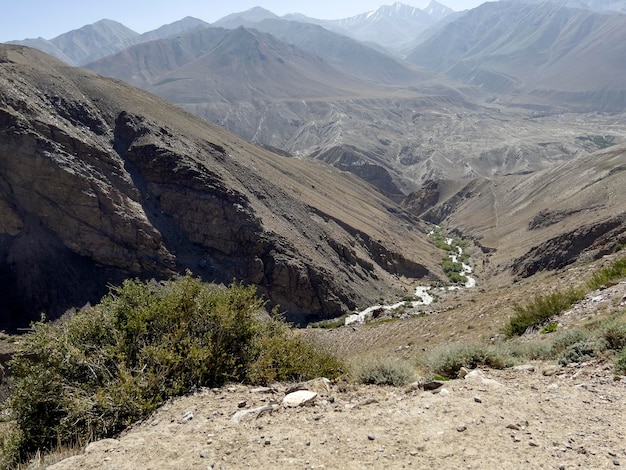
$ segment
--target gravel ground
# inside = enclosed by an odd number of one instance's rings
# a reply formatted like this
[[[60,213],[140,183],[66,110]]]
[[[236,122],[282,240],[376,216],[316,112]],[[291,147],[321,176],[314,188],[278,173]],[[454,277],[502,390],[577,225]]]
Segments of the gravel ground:
[[[450,381],[434,392],[415,387],[358,386],[344,383],[332,384],[329,392],[321,392],[313,404],[292,408],[279,405],[289,385],[281,383],[268,392],[241,385],[218,389],[205,389],[193,395],[173,400],[145,421],[133,427],[117,439],[109,439],[93,443],[82,453],[48,467],[55,470],[86,469],[225,469],[248,468],[283,469],[360,468],[489,468],[508,469],[531,468],[613,468],[626,464],[626,377],[613,376],[609,363],[594,361],[575,366],[560,367],[546,363],[534,363],[513,369],[474,371],[467,378]],[[237,423],[232,418],[236,412],[262,407],[267,411],[250,413]]]

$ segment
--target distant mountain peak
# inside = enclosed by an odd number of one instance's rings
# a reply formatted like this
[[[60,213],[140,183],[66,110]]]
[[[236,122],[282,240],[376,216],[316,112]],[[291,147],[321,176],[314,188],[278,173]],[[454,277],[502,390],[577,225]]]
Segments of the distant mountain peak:
[[[216,21],[212,25],[231,29],[238,26],[243,22],[250,23],[255,23],[267,19],[275,19],[280,18],[272,12],[264,8],[257,6],[242,12],[232,13]]]
[[[376,17],[407,16],[412,16],[423,15],[424,12],[419,8],[404,4],[400,2],[396,2],[390,5],[384,5],[374,10],[352,18],[357,18],[365,16],[368,19],[376,19]]]
[[[440,4],[433,0],[425,10],[399,2],[381,6],[375,10],[365,13],[335,21],[336,25],[345,30],[353,37],[362,41],[377,43],[390,50],[401,51],[405,48],[422,32],[454,11]]]
[[[427,6],[422,10],[427,13],[430,17],[437,21],[455,12],[454,10],[440,3],[435,0],[431,0]]]

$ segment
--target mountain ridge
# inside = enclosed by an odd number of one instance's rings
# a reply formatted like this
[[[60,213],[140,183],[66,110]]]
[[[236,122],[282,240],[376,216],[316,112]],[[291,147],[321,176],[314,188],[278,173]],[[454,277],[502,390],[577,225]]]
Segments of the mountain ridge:
[[[623,52],[618,45],[626,41],[626,15],[604,15],[585,10],[567,8],[548,3],[538,4],[496,2],[485,4],[468,12],[444,26],[442,30],[414,49],[407,58],[410,62],[426,67],[455,79],[476,85],[504,97],[505,102],[524,105],[544,104],[584,112],[620,112],[624,109],[626,84],[622,77]],[[484,35],[485,25],[489,25],[488,35]]]
[[[335,316],[369,302],[384,292],[406,292],[407,286],[399,280],[442,277],[438,253],[426,239],[425,228],[394,203],[357,178],[316,161],[293,159],[268,152],[143,91],[79,68],[72,68],[40,52],[21,46],[0,44],[0,133],[0,259],[1,297],[7,300],[1,321],[4,328],[24,327],[44,310],[53,319],[69,307],[95,301],[106,292],[106,286],[128,277],[168,277],[187,269],[209,281],[252,283],[273,303],[281,305],[289,320],[297,323]]]

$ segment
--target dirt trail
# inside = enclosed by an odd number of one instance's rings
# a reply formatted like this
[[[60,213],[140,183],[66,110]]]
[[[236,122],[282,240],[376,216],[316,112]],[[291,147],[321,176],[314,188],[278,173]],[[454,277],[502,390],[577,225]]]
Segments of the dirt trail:
[[[260,407],[282,400],[286,384],[277,385],[274,393],[262,393],[241,385],[213,390],[203,390],[194,395],[173,400],[144,422],[135,426],[120,437],[90,444],[82,455],[71,457],[48,468],[55,470],[94,469],[235,469],[239,468],[298,469],[427,468],[472,469],[569,468],[602,469],[626,465],[626,377],[613,377],[608,364],[592,362],[576,367],[562,368],[543,363],[533,363],[533,370],[487,370],[475,372],[465,379],[449,381],[435,393],[418,389],[336,384],[326,396],[319,396],[313,405],[295,408],[278,407],[275,411],[251,415],[237,423],[230,419],[238,411]]]

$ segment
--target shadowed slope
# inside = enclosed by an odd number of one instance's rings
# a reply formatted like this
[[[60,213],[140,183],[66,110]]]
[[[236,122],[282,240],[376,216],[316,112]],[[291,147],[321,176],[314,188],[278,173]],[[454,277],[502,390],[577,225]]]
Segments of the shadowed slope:
[[[414,278],[439,275],[439,254],[432,248],[416,221],[361,180],[320,163],[282,157],[256,147],[149,94],[84,70],[70,68],[40,52],[17,46],[2,46],[0,101],[0,276],[2,280],[3,326],[22,326],[43,310],[54,316],[68,307],[97,299],[106,289],[106,284],[128,276],[168,276],[188,268],[205,279],[230,282],[234,278],[257,285],[295,321],[331,316],[371,302],[385,292],[400,289],[399,276]]]

